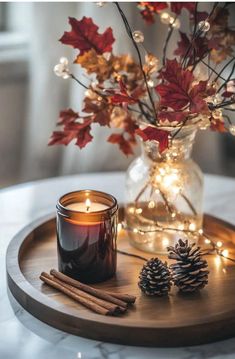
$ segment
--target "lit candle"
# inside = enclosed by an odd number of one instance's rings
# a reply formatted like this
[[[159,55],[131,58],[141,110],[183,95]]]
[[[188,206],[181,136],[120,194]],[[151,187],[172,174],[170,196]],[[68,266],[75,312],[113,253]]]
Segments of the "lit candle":
[[[108,206],[101,203],[91,202],[91,201],[88,197],[84,202],[78,203],[72,203],[66,206],[67,209],[80,212],[87,212],[87,213],[91,212],[95,212],[107,209],[108,207]]]
[[[113,276],[116,270],[116,246],[117,224],[117,200],[112,196],[102,192],[87,190],[82,191],[72,192],[61,197],[57,204],[57,230],[58,258],[59,270],[68,275],[83,282],[89,283],[100,282]]]

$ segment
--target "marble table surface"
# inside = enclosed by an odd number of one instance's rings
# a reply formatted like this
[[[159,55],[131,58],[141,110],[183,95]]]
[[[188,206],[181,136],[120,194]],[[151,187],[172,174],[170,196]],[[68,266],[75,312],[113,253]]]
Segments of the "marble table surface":
[[[183,348],[149,348],[124,346],[100,342],[77,337],[57,330],[37,320],[23,309],[12,296],[7,289],[5,269],[5,257],[7,246],[14,235],[26,225],[37,218],[55,210],[55,203],[59,196],[71,190],[87,188],[102,190],[113,194],[120,201],[124,201],[124,173],[91,174],[61,177],[23,184],[0,190],[0,359],[73,359],[84,358],[95,359],[101,358],[114,359],[127,359],[159,358],[172,359],[177,358],[184,359],[225,358],[229,359],[235,358],[235,338],[207,345]],[[235,179],[206,175],[205,180],[205,189],[204,210],[209,213],[235,224]]]

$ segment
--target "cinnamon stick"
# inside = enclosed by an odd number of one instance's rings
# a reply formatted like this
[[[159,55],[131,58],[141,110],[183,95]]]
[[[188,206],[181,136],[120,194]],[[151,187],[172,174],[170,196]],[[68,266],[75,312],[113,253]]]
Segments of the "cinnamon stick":
[[[107,291],[104,292],[112,296],[125,302],[129,304],[134,304],[136,300],[136,297],[132,295],[126,294],[118,293]]]
[[[40,275],[40,279],[47,284],[52,287],[67,295],[69,297],[73,299],[87,308],[88,308],[94,312],[99,314],[106,315],[111,315],[112,313],[111,311],[89,300],[79,296],[79,295],[68,289],[56,282],[42,275]]]
[[[62,273],[57,271],[53,268],[50,272],[50,274],[66,283],[71,285],[94,296],[98,298],[103,299],[112,303],[116,304],[121,307],[126,308],[127,308],[127,303],[124,301],[114,297],[106,292],[92,287],[82,283],[67,276]]]
[[[113,315],[123,313],[127,310],[126,309],[117,305],[95,297],[68,284],[67,284],[59,279],[45,272],[42,272],[41,275],[42,276],[54,281],[63,286],[69,290],[80,296],[93,302],[109,310]]]

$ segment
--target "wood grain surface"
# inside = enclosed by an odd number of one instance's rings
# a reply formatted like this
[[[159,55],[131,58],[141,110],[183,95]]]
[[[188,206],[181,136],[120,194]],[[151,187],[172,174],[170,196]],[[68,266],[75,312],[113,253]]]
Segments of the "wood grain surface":
[[[39,279],[41,271],[48,271],[53,267],[57,268],[55,220],[52,216],[47,216],[29,225],[13,238],[8,248],[7,255],[7,271],[8,285],[13,295],[24,308],[37,318],[58,329],[80,336],[102,341],[141,346],[163,346],[168,347],[194,345],[211,342],[230,337],[235,335],[235,265],[230,261],[214,255],[207,256],[210,271],[209,280],[209,285],[199,293],[183,295],[178,293],[177,289],[173,288],[168,298],[149,298],[142,294],[137,285],[139,271],[144,263],[142,260],[118,254],[118,269],[115,277],[107,281],[94,286],[99,288],[136,295],[137,299],[136,304],[123,316],[118,318],[104,316],[93,313],[67,297],[42,283]],[[231,254],[235,257],[235,227],[225,222],[205,214],[204,223],[204,229],[216,240],[220,240],[225,243]],[[125,232],[121,232],[118,239],[118,248],[147,257],[151,256],[130,246]],[[159,257],[166,260],[164,256]]]

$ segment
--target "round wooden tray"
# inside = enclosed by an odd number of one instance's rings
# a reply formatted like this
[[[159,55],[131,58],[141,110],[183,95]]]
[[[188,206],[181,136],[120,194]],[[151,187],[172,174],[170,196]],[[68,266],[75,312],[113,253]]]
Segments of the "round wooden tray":
[[[143,346],[178,346],[195,345],[227,338],[235,335],[235,266],[233,262],[214,255],[207,256],[210,271],[209,280],[209,285],[199,293],[188,295],[179,294],[174,287],[169,296],[170,297],[158,298],[147,297],[141,293],[137,286],[138,274],[143,264],[142,260],[118,254],[118,268],[116,276],[110,280],[95,286],[99,288],[137,295],[136,304],[122,317],[108,317],[95,314],[57,291],[43,284],[39,279],[40,271],[48,271],[53,267],[57,268],[55,220],[52,216],[47,216],[29,225],[13,238],[8,248],[7,255],[7,271],[8,285],[13,295],[24,308],[37,318],[58,329],[77,335],[93,339],[123,344]],[[235,255],[233,247],[235,243],[235,227],[219,219],[205,215],[204,222],[204,228],[214,239],[226,242],[226,247],[231,249],[232,255]],[[144,254],[129,245],[126,234],[123,232],[118,239],[118,248],[137,254]]]

